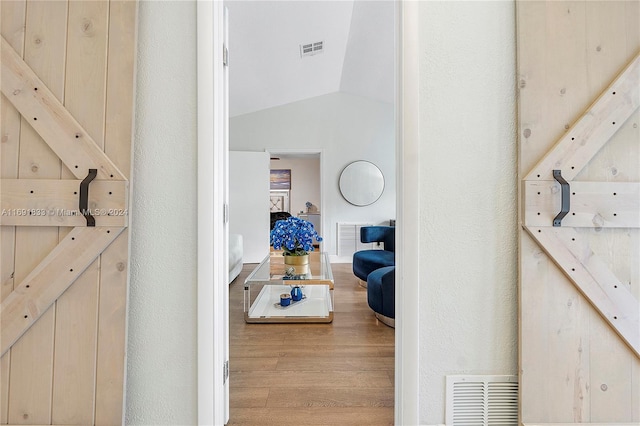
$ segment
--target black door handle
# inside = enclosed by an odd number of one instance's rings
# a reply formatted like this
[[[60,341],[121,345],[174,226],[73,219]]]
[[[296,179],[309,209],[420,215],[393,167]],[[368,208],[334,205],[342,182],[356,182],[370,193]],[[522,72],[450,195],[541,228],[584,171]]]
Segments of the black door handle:
[[[560,183],[561,187],[561,210],[556,216],[553,220],[553,227],[561,227],[562,220],[567,214],[570,210],[570,186],[568,182],[562,177],[561,170],[553,170],[553,176],[556,181]]]
[[[81,213],[85,218],[87,223],[87,227],[95,227],[95,219],[90,213],[88,206],[89,185],[93,179],[97,176],[97,169],[89,169],[88,175],[84,178],[80,185],[79,205],[79,209]]]

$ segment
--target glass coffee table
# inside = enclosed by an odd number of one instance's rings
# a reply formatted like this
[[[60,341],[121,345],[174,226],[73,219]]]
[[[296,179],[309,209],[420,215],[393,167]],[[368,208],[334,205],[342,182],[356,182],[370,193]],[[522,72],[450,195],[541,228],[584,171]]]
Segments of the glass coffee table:
[[[327,252],[310,252],[308,268],[298,271],[287,270],[291,265],[285,265],[282,252],[272,251],[251,273],[245,281],[244,292],[244,314],[246,323],[332,323],[334,301],[333,297],[334,283],[331,267]],[[302,287],[303,298],[299,301],[292,301],[289,306],[280,306],[280,295],[289,294],[294,286]]]

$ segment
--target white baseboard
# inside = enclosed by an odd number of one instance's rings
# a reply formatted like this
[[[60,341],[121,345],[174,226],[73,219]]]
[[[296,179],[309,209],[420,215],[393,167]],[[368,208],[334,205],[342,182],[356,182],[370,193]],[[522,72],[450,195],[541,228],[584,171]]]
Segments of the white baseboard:
[[[330,263],[352,263],[353,257],[354,256],[343,256],[333,255],[334,254],[330,255],[329,256]]]

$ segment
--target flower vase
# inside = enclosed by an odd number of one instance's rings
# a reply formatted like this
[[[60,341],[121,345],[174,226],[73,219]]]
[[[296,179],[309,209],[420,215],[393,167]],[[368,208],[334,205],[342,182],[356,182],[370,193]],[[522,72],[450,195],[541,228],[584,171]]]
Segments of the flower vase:
[[[295,274],[305,274],[309,272],[309,254],[294,256],[284,254],[284,261],[285,265],[291,266],[294,268]]]

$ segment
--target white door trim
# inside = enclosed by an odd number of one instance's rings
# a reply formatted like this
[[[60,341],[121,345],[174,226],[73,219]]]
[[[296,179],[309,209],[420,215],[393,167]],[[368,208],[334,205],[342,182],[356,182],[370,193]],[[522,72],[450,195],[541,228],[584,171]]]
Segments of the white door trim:
[[[222,1],[198,1],[197,6],[197,85],[198,91],[197,112],[198,142],[197,189],[198,205],[197,328],[197,377],[198,425],[224,425],[228,420],[228,380],[225,385],[223,365],[227,361],[228,341],[227,325],[228,291],[228,265],[224,262],[228,255],[225,233],[225,215],[227,199],[226,179],[228,150],[225,140],[226,126],[224,122],[226,97],[224,87],[225,80],[223,70],[224,10]]]
[[[217,275],[221,260],[215,253],[225,253],[224,238],[216,229],[222,224],[224,194],[216,192],[216,183],[224,172],[216,164],[216,150],[224,145],[222,130],[225,127],[216,114],[216,108],[224,99],[224,90],[215,84],[214,68],[216,63],[222,60],[222,30],[213,30],[222,27],[223,13],[222,2],[202,2],[198,3],[198,237],[198,425],[225,424],[228,418],[228,399],[222,384],[222,365],[225,352],[223,331],[228,304],[215,290],[226,287]],[[395,424],[418,424],[419,369],[419,238],[415,233],[419,228],[419,140],[419,64],[417,2],[403,2],[396,0],[397,47],[396,116],[397,142],[397,226],[396,331]]]
[[[418,2],[396,1],[396,32],[397,36],[396,53],[396,174],[397,179],[396,198],[397,219],[396,224],[396,252],[395,379],[395,425],[415,425],[419,424],[419,290],[419,272],[420,259],[419,252],[420,206],[419,155],[420,151],[419,128],[419,65]]]

